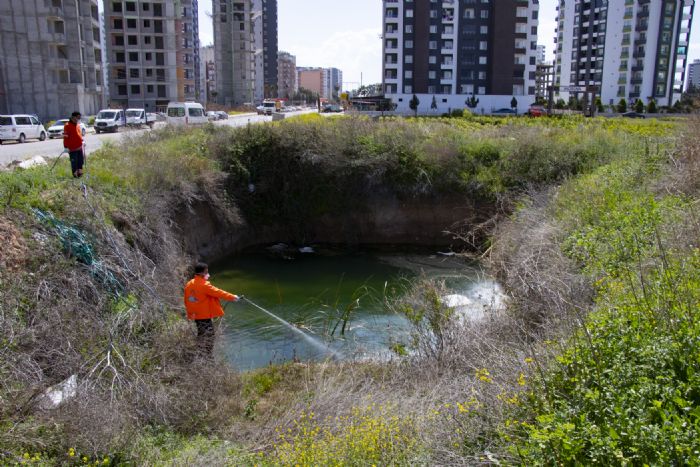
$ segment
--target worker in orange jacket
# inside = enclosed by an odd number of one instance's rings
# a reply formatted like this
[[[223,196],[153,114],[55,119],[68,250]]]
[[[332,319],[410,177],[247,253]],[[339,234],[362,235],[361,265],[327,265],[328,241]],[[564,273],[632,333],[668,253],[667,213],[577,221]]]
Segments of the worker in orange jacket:
[[[81,114],[77,111],[72,113],[70,119],[64,126],[63,140],[65,149],[68,150],[71,164],[71,168],[74,179],[83,176],[84,155],[83,148],[83,138],[80,126]]]
[[[209,282],[208,264],[202,263],[196,263],[194,273],[194,278],[187,283],[184,290],[184,301],[188,320],[194,320],[197,327],[198,347],[202,353],[211,354],[213,348],[215,335],[213,323],[213,318],[224,316],[224,311],[219,300],[236,301],[240,300],[239,296],[217,288]]]

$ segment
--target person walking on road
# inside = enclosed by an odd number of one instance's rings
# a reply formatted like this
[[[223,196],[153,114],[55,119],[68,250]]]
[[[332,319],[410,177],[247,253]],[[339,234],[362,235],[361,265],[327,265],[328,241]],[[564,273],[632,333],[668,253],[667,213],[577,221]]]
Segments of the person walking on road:
[[[80,126],[81,114],[77,111],[72,113],[70,119],[64,126],[64,148],[68,150],[71,164],[71,169],[74,178],[82,177],[83,173],[84,158],[83,143],[83,138]]]
[[[202,354],[211,355],[213,348],[215,335],[213,319],[224,316],[224,311],[219,300],[224,300],[234,302],[240,300],[239,296],[217,288],[209,282],[208,264],[202,263],[196,263],[194,271],[194,278],[187,283],[184,290],[184,300],[188,320],[193,320],[197,327],[197,347]]]

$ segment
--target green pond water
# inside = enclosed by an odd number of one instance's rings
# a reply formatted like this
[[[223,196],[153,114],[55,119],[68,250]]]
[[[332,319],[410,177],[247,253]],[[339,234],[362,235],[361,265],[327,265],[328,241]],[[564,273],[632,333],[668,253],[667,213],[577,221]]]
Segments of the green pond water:
[[[478,266],[458,257],[435,254],[381,254],[365,253],[321,255],[313,254],[296,255],[295,259],[274,258],[264,254],[248,254],[231,257],[211,267],[211,282],[218,287],[245,297],[257,305],[292,324],[292,329],[244,300],[228,304],[218,348],[241,371],[291,360],[301,360],[390,358],[392,344],[409,342],[410,325],[404,317],[386,310],[383,299],[400,295],[415,277],[424,276],[444,280],[448,290],[444,300],[464,317],[478,320],[494,305],[498,305],[501,300],[500,290],[495,282],[482,274]],[[343,332],[340,314],[349,307],[353,310]]]

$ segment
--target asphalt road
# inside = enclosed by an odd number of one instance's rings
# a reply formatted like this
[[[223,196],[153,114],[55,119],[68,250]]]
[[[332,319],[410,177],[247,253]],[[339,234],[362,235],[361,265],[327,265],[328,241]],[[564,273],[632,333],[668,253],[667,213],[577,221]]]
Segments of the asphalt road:
[[[23,144],[5,141],[0,146],[0,167],[16,161],[22,161],[37,156],[41,156],[45,158],[51,158],[60,155],[63,150],[63,144],[62,139],[48,139],[42,142],[37,140],[29,140]],[[105,141],[118,141],[126,135],[137,135],[152,130],[146,129],[126,129],[116,133],[106,133],[100,134],[88,133],[85,137],[86,151],[88,155],[101,147]],[[214,122],[215,125],[235,127],[264,122],[271,121],[273,117],[251,114],[246,114],[237,116],[233,116],[228,119]],[[310,111],[289,112],[285,116],[290,116],[308,113]],[[162,124],[155,124],[157,129]]]

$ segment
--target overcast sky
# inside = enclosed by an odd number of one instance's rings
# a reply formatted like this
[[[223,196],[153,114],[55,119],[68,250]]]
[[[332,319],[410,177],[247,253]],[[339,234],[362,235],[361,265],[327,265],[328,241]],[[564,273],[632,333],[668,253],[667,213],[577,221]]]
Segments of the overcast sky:
[[[279,48],[297,56],[297,66],[337,67],[343,71],[344,88],[351,89],[358,87],[361,80],[365,84],[381,82],[381,63],[382,43],[381,38],[382,0],[295,0],[278,0],[279,16],[278,20],[279,34]],[[547,60],[553,60],[553,44],[557,0],[540,0],[539,43],[546,46]],[[199,0],[200,22],[200,40],[203,45],[211,44],[213,40],[211,17],[212,0]],[[691,43],[689,49],[689,62],[700,57],[700,12],[696,12],[693,21]]]

